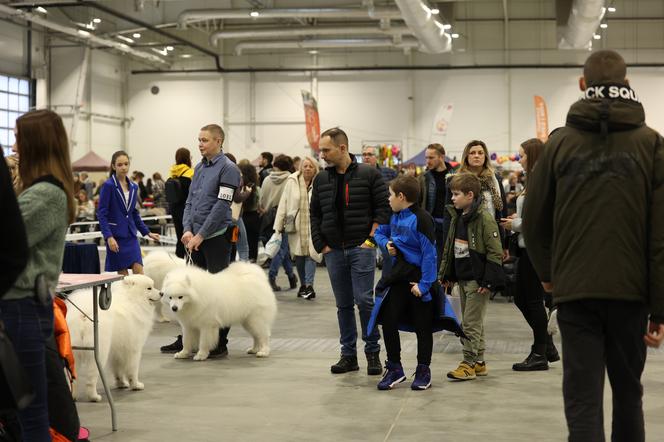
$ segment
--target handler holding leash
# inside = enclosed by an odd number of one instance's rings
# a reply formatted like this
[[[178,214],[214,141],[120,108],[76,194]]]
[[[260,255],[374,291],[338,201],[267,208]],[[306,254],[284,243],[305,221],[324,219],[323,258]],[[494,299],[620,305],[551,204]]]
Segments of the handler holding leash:
[[[183,234],[181,241],[191,253],[192,260],[195,265],[212,273],[217,273],[229,266],[231,245],[230,239],[232,219],[231,212],[231,205],[235,191],[240,185],[240,170],[222,153],[222,147],[225,136],[223,129],[218,125],[210,124],[201,128],[198,139],[200,152],[203,158],[195,168],[194,175],[185,205],[183,220]],[[230,328],[219,329],[219,345],[209,353],[211,357],[227,356],[227,336]],[[174,353],[182,350],[182,337],[178,336],[176,343],[160,348],[163,353]]]

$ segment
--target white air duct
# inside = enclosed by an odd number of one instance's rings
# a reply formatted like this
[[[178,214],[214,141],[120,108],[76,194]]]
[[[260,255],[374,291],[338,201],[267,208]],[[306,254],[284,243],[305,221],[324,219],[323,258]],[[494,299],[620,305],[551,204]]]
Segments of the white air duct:
[[[64,26],[54,22],[47,20],[36,14],[16,9],[0,4],[0,14],[5,14],[9,16],[25,20],[55,31],[74,37],[79,40],[86,41],[97,44],[101,46],[111,47],[120,51],[148,61],[167,65],[170,64],[160,57],[144,52],[133,49],[124,43],[95,36],[86,31]]]
[[[179,15],[177,20],[180,27],[185,27],[189,23],[209,20],[226,19],[259,19],[263,18],[272,19],[295,18],[336,18],[340,19],[355,18],[392,19],[398,19],[402,17],[399,9],[391,7],[376,7],[367,9],[355,8],[303,8],[269,9],[254,10],[248,9],[198,9],[182,11]]]
[[[438,16],[430,13],[431,9],[424,2],[417,0],[395,0],[403,19],[420,42],[423,50],[430,53],[440,53],[452,51],[451,36],[442,30],[443,24],[437,21]]]
[[[410,37],[405,37],[400,42],[396,42],[389,38],[377,39],[328,39],[310,40],[294,41],[290,40],[284,41],[255,41],[238,43],[235,47],[235,53],[239,55],[248,50],[283,49],[309,49],[332,48],[392,48],[394,47],[406,49],[411,48],[418,48],[420,44],[417,39]]]
[[[242,29],[217,31],[210,36],[210,45],[216,45],[218,40],[227,39],[277,38],[297,37],[306,36],[351,35],[395,35],[412,34],[412,32],[408,27],[401,25],[383,28],[375,26],[351,26],[343,27],[337,26],[313,27],[279,28],[257,29],[248,28]]]
[[[598,27],[605,13],[604,0],[574,0],[571,9],[570,14],[565,27],[559,28],[559,38],[558,49],[582,49],[587,47]]]

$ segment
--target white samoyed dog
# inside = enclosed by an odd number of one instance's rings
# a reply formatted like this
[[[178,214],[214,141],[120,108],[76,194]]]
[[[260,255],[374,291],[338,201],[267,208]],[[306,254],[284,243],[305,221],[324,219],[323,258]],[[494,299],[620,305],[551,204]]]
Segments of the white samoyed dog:
[[[210,351],[218,344],[218,329],[241,324],[253,337],[253,346],[246,351],[259,357],[266,357],[270,354],[269,342],[272,326],[276,317],[277,309],[275,296],[270,286],[265,272],[258,265],[242,262],[234,262],[226,269],[216,274],[211,274],[201,269],[191,266],[175,270],[168,274],[163,285],[163,302],[168,303],[181,325],[183,332],[183,350],[173,356],[178,359],[189,358],[194,350],[198,350],[193,359],[199,361],[207,359]]]
[[[130,275],[111,285],[112,300],[110,310],[99,310],[99,325],[98,323],[100,363],[108,368],[115,379],[116,388],[130,388],[134,390],[144,390],[144,384],[139,381],[139,368],[143,347],[153,326],[154,305],[160,301],[159,291],[154,289],[153,282],[149,277],[142,275]],[[92,347],[94,343],[93,324],[83,313],[92,318],[92,288],[72,292],[67,298],[84,312],[71,307],[68,310],[67,321],[70,331],[72,346]],[[97,393],[98,372],[92,351],[74,350],[74,355],[77,366],[78,378],[77,399],[98,402],[102,397]]]
[[[144,271],[145,275],[153,279],[155,288],[161,291],[163,287],[163,282],[167,274],[171,271],[177,268],[186,267],[185,261],[167,252],[158,250],[148,254],[143,260]],[[172,312],[166,303],[157,303],[155,306],[155,317],[158,322],[169,322],[173,316]]]

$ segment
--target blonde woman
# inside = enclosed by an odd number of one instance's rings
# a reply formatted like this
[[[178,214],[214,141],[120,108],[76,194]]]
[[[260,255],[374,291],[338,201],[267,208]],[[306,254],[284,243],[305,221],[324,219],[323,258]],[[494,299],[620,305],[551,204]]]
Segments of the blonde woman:
[[[295,261],[301,284],[297,296],[309,300],[314,299],[316,295],[313,286],[316,267],[316,262],[320,260],[320,256],[315,252],[311,238],[309,207],[313,180],[320,170],[319,164],[314,158],[307,156],[302,159],[299,170],[289,176],[280,200],[274,224],[274,230],[288,235],[288,243],[290,247],[290,252]]]

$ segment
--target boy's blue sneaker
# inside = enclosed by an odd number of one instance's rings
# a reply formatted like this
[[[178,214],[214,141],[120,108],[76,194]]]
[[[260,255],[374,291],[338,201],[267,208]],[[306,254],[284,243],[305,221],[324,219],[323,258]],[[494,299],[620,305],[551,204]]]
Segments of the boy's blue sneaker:
[[[378,390],[388,390],[392,388],[399,383],[403,382],[406,378],[401,363],[393,363],[388,360],[385,365],[386,370],[381,381],[377,385]]]
[[[431,373],[430,369],[428,365],[418,364],[416,369],[415,378],[411,385],[411,390],[423,390],[428,389],[431,385]]]

